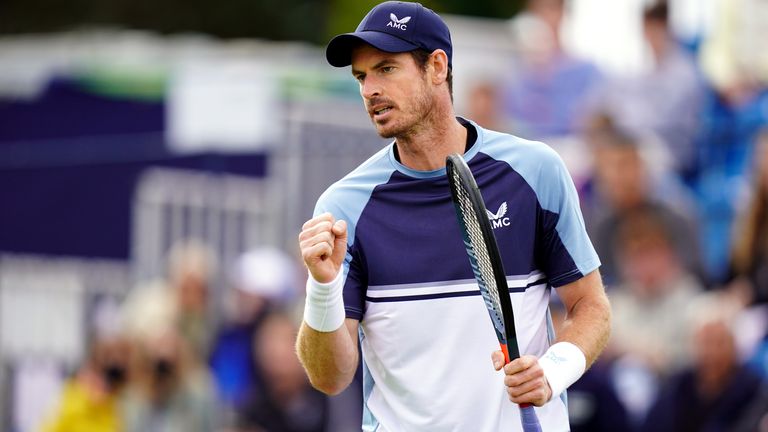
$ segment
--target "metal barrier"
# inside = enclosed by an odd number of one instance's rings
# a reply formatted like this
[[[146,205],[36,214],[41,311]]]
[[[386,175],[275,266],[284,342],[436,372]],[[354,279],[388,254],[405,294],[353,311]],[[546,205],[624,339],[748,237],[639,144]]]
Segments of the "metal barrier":
[[[25,400],[12,400],[20,371],[30,364],[49,364],[61,372],[73,370],[82,358],[93,326],[95,304],[104,299],[119,304],[131,288],[138,282],[166,276],[167,254],[172,246],[181,240],[196,239],[209,246],[220,265],[212,287],[212,308],[219,312],[223,304],[227,268],[241,253],[258,246],[275,246],[291,252],[297,251],[296,237],[303,222],[311,216],[316,199],[327,187],[357,166],[388,142],[378,137],[358,102],[335,101],[331,103],[316,101],[290,104],[285,122],[289,138],[270,155],[267,178],[256,178],[226,174],[164,168],[151,168],[143,173],[137,184],[133,200],[130,262],[24,255],[0,255],[0,363],[0,429],[25,431],[34,426],[36,410],[23,407]],[[346,396],[357,401],[358,394]],[[40,397],[58,397],[54,394]]]
[[[55,374],[71,371],[78,363],[87,347],[88,334],[98,322],[97,311],[99,307],[110,303],[115,304],[123,298],[130,285],[129,269],[126,263],[117,261],[25,255],[0,254],[0,390],[0,428],[6,430],[31,431],[40,420],[47,403],[53,402],[58,395],[41,392],[23,397],[24,389],[19,387],[19,370],[31,371],[42,366],[42,370]]]
[[[365,113],[360,101],[337,101],[311,101],[293,105],[287,111],[288,140],[285,145],[278,147],[273,161],[272,170],[280,188],[286,198],[283,214],[283,224],[282,231],[287,242],[286,247],[295,249],[296,238],[304,221],[311,218],[316,200],[325,189],[371,156],[390,141],[379,138]]]
[[[142,175],[136,189],[133,208],[132,249],[132,262],[135,280],[145,280],[166,276],[166,254],[173,245],[185,239],[196,239],[209,246],[218,262],[229,263],[246,250],[257,245],[276,245],[279,241],[279,233],[275,228],[279,223],[277,210],[281,207],[280,202],[282,198],[273,187],[274,181],[227,174],[214,174],[196,171],[162,168],[152,168]]]

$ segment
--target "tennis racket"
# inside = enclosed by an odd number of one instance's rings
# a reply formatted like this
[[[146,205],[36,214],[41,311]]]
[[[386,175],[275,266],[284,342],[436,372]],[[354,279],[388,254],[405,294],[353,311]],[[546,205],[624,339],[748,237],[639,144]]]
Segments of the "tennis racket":
[[[494,234],[487,215],[487,211],[479,189],[469,168],[461,155],[454,154],[447,156],[446,163],[447,175],[458,221],[461,229],[465,246],[473,272],[493,324],[506,364],[519,357],[519,351],[513,313],[506,276]],[[520,404],[521,420],[524,432],[541,432],[541,428],[533,406],[529,404]]]

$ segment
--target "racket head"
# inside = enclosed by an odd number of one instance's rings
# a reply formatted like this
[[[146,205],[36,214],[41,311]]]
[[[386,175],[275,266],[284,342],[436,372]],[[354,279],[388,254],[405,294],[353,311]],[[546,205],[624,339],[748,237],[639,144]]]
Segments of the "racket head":
[[[506,276],[498,247],[482,196],[472,173],[462,156],[458,154],[450,154],[446,160],[446,171],[458,222],[461,228],[464,243],[475,278],[494,327],[498,340],[508,362],[519,356],[519,352],[512,308]]]

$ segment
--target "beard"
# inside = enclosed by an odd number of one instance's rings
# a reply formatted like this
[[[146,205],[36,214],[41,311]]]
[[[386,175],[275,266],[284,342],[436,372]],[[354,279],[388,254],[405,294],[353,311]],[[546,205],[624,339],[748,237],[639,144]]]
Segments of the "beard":
[[[397,104],[396,116],[381,122],[372,119],[373,122],[379,136],[386,139],[408,137],[418,130],[422,129],[432,115],[435,104],[430,89],[424,79],[422,84],[416,93],[404,103],[405,108],[401,109],[401,105]]]

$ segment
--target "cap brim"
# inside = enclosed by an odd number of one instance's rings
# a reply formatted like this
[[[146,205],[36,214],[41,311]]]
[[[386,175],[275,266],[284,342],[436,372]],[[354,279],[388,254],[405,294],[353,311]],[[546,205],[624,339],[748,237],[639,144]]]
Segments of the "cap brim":
[[[376,31],[364,31],[339,35],[333,38],[329,43],[326,49],[326,58],[329,64],[336,67],[343,67],[351,65],[351,58],[352,50],[361,42],[366,43],[382,51],[396,53],[410,51],[420,47],[390,34]]]

